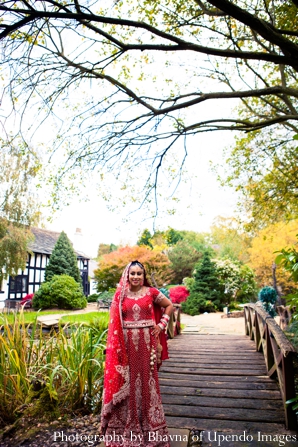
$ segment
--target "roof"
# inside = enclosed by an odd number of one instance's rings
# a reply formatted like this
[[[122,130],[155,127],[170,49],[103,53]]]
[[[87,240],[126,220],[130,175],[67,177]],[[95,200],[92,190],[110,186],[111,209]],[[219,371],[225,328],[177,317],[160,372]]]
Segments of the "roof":
[[[51,254],[58,239],[60,235],[60,232],[56,232],[38,228],[33,227],[31,230],[35,238],[34,241],[30,242],[29,247],[28,247],[30,251],[37,253],[47,254]],[[89,259],[91,258],[79,251],[75,250],[76,255],[82,258]]]
[[[56,243],[59,237],[60,233],[38,228],[31,228],[31,232],[32,232],[35,238],[33,242],[30,242],[29,246],[29,250],[34,252],[46,254],[51,254]]]

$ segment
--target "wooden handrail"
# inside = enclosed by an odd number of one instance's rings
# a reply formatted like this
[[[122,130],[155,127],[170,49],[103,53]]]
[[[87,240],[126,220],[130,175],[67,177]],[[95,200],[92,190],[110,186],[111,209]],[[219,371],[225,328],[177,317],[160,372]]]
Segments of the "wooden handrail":
[[[167,333],[169,338],[171,339],[173,338],[181,333],[181,306],[180,304],[173,303],[174,310],[171,316],[168,324]]]
[[[268,376],[273,379],[278,379],[279,385],[284,407],[285,415],[286,428],[297,430],[297,417],[291,406],[286,405],[286,401],[296,396],[295,389],[294,377],[293,358],[297,353],[294,347],[286,337],[281,329],[272,317],[264,310],[262,306],[258,304],[249,303],[244,305],[245,329],[245,334],[249,336],[251,340],[255,340],[256,350],[263,353],[265,360]]]

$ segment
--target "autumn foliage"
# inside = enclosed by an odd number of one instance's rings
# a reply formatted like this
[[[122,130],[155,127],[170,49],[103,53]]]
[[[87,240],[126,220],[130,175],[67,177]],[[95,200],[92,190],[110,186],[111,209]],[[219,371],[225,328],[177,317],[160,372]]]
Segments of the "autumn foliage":
[[[283,222],[273,224],[261,230],[257,236],[252,241],[251,249],[249,249],[250,259],[249,265],[254,270],[259,287],[261,287],[273,285],[272,272],[272,266],[279,251],[285,247],[289,247],[296,242],[297,226],[298,222],[297,220],[293,220],[287,224]],[[282,293],[288,293],[295,284],[294,282],[290,280],[290,273],[286,271],[279,265],[276,270],[276,277],[278,286],[281,288]]]
[[[189,296],[189,292],[185,286],[174,286],[176,287],[172,287],[169,292],[171,301],[174,303],[178,303],[179,304],[182,302],[186,301],[187,297]]]
[[[97,289],[99,292],[107,290],[115,287],[119,281],[125,266],[130,262],[136,260],[142,263],[145,267],[149,281],[150,281],[152,273],[153,275],[158,287],[160,287],[169,281],[172,274],[169,266],[170,262],[167,256],[163,252],[151,250],[149,247],[143,246],[136,246],[130,247],[126,247],[120,248],[116,251],[107,254],[103,256],[99,263],[99,268],[94,272],[97,283]]]

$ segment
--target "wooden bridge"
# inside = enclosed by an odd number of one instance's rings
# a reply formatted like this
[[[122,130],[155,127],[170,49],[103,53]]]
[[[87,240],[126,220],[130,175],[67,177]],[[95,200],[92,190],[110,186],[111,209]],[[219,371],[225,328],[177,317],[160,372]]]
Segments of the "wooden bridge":
[[[242,331],[247,334],[242,336],[232,335],[201,335],[197,333],[186,333],[172,339],[169,343],[170,359],[164,362],[159,374],[162,397],[168,426],[178,429],[194,430],[194,445],[213,446],[265,447],[278,445],[292,446],[295,442],[297,419],[291,408],[284,403],[295,395],[293,365],[293,358],[295,351],[273,319],[256,305],[250,304],[245,307],[245,326]]]

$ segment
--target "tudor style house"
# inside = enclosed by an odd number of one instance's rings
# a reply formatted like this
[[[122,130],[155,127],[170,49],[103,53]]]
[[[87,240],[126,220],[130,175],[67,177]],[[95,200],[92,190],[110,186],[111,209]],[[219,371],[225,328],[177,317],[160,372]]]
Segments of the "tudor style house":
[[[36,291],[44,280],[45,268],[49,261],[52,252],[60,233],[37,228],[32,228],[31,230],[35,237],[34,241],[29,246],[28,258],[27,259],[25,271],[20,271],[18,275],[14,277],[9,276],[8,279],[3,281],[0,299],[1,301],[5,301],[5,306],[13,308],[23,297]],[[80,269],[84,294],[88,296],[90,292],[89,273],[89,263],[90,259],[82,253],[75,250],[77,256],[79,269]]]

